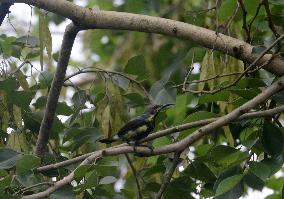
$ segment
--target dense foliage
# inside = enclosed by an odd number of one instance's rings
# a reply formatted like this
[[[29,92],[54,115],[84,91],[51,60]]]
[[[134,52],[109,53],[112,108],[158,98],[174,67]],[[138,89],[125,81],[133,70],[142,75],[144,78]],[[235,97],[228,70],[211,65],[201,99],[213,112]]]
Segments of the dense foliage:
[[[155,131],[178,125],[225,115],[253,98],[279,78],[263,69],[247,74],[237,83],[226,89],[221,89],[236,79],[238,74],[244,71],[249,64],[216,51],[199,46],[192,42],[154,34],[114,30],[88,30],[80,33],[81,41],[84,48],[82,55],[85,61],[78,61],[71,57],[67,76],[56,111],[56,115],[51,131],[47,152],[41,160],[33,154],[56,64],[58,60],[58,52],[52,51],[52,36],[48,27],[49,23],[61,24],[65,19],[57,15],[34,8],[34,17],[38,17],[38,24],[34,24],[30,33],[19,31],[17,36],[0,34],[1,60],[0,107],[0,197],[13,198],[42,191],[52,185],[53,181],[61,179],[76,168],[73,182],[51,194],[50,198],[135,198],[138,194],[136,179],[137,177],[144,198],[149,198],[160,189],[164,175],[174,163],[172,154],[168,154],[148,157],[141,157],[130,154],[131,163],[137,172],[135,176],[124,155],[104,157],[92,165],[84,165],[77,168],[78,163],[40,173],[36,172],[37,167],[58,162],[110,146],[97,142],[103,137],[108,137],[117,131],[130,119],[143,113],[146,106],[152,102],[157,104],[176,103],[173,107],[159,114]],[[202,198],[231,199],[246,195],[248,189],[261,190],[265,187],[272,189],[273,193],[267,199],[283,199],[283,187],[284,129],[281,124],[283,118],[280,113],[272,117],[253,118],[231,123],[201,138],[181,154],[177,167],[163,197],[167,199],[177,198]],[[192,0],[184,1],[176,0],[156,1],[142,0],[106,1],[88,0],[86,7],[159,16],[201,26],[246,41],[254,46],[254,53],[259,54],[275,40],[284,30],[284,4],[282,0],[272,0],[266,1],[252,0],[240,1],[232,0],[214,1]],[[151,145],[157,148],[183,139],[197,129],[196,127],[152,140]],[[273,108],[284,103],[284,92],[280,91],[270,99],[256,107],[253,111],[259,111]],[[279,44],[270,52],[281,54],[284,46]],[[220,89],[216,94],[210,94],[214,89]],[[270,11],[269,15],[266,9],[267,3]]]

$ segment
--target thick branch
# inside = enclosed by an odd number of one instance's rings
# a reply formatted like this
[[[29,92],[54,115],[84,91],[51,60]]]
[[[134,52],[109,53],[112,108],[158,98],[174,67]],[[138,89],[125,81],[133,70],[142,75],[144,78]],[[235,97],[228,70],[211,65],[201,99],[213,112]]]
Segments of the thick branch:
[[[26,3],[63,16],[72,20],[75,24],[88,29],[114,29],[135,31],[162,34],[178,38],[192,41],[202,46],[219,51],[237,58],[243,61],[251,63],[257,58],[257,54],[252,54],[252,50],[253,46],[245,42],[222,34],[218,34],[214,31],[193,25],[173,20],[158,17],[110,11],[97,11],[87,8],[83,8],[74,4],[71,2],[63,0],[51,0],[47,1],[43,0],[0,0],[1,2],[20,3]],[[277,75],[281,75],[284,74],[284,60],[281,56],[277,56],[269,65],[264,68]],[[257,65],[261,65],[268,61],[271,57],[271,55],[267,54],[259,61]]]
[[[180,161],[180,154],[181,154],[180,152],[176,152],[174,156],[174,158],[172,164],[172,165],[169,170],[165,173],[162,185],[161,186],[159,191],[156,196],[156,199],[160,199],[162,196],[168,185],[169,184],[173,174]]]
[[[45,148],[49,138],[49,134],[52,126],[55,115],[55,112],[57,105],[61,89],[64,82],[65,75],[74,41],[77,34],[79,30],[77,27],[70,23],[66,28],[63,39],[61,48],[60,55],[55,75],[52,82],[50,90],[48,96],[46,108],[45,113],[43,119],[41,123],[40,129],[36,146],[35,153],[37,156],[41,156],[44,154]]]
[[[141,140],[141,143],[155,139],[160,137],[190,129],[206,125],[211,123],[216,120],[222,118],[220,117],[216,118],[214,118],[206,119],[189,123],[184,124],[173,127],[150,134],[147,138]],[[82,161],[88,157],[93,154],[93,152],[91,153],[85,154],[74,158],[69,160],[67,160],[57,163],[43,166],[36,169],[36,172],[44,172],[49,170],[56,169],[76,163]],[[284,105],[268,110],[255,112],[247,113],[239,117],[238,121],[246,120],[254,118],[262,117],[266,117],[270,116],[271,117],[277,114],[284,112]],[[115,147],[127,146],[126,144],[122,144]]]

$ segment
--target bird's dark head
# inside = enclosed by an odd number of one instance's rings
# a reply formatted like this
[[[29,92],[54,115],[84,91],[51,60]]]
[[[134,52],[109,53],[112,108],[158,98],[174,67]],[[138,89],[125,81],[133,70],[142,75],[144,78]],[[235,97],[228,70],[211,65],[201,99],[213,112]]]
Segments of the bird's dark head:
[[[163,109],[172,105],[175,105],[173,104],[166,104],[162,105],[152,105],[147,108],[146,113],[148,113],[152,115],[156,115],[157,114]]]

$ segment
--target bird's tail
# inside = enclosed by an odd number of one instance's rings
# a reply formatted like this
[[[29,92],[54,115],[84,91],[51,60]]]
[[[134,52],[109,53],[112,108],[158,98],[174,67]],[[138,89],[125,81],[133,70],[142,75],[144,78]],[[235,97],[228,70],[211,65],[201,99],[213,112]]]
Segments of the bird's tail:
[[[119,139],[117,135],[114,136],[109,138],[106,138],[99,140],[99,142],[107,144],[109,144],[118,140]]]

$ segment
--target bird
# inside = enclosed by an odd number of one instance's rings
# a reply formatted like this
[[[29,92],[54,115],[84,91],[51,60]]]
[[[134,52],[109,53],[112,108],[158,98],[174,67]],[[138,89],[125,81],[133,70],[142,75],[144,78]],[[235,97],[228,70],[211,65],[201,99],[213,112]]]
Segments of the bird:
[[[134,118],[128,122],[115,134],[112,137],[99,140],[99,142],[109,144],[118,140],[121,140],[131,145],[134,143],[135,146],[138,145],[139,141],[144,138],[146,137],[154,130],[155,126],[155,120],[160,111],[167,107],[168,107],[174,104],[166,104],[162,105],[152,105],[141,115]]]

